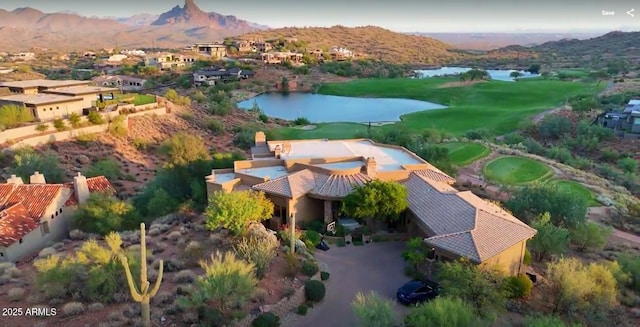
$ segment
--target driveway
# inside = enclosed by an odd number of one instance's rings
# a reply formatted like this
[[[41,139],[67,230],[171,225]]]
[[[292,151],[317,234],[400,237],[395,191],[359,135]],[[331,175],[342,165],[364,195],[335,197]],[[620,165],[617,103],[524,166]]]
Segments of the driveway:
[[[405,315],[409,309],[395,302],[395,294],[398,287],[410,279],[403,274],[405,263],[401,256],[406,244],[402,242],[383,242],[366,244],[362,246],[349,245],[344,247],[331,246],[331,250],[324,252],[316,249],[315,256],[319,263],[322,270],[330,272],[330,278],[325,282],[327,290],[324,300],[309,310],[306,316],[299,316],[295,312],[283,320],[283,326],[328,327],[348,327],[357,326],[357,320],[352,310],[351,304],[357,292],[367,293],[373,291],[384,297],[394,301],[394,305],[400,314]]]

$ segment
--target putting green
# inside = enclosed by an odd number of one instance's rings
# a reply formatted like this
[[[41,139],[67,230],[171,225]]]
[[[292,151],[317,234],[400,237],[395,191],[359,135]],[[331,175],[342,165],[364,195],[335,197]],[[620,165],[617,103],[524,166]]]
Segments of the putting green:
[[[563,191],[576,193],[586,201],[588,206],[592,207],[601,205],[597,200],[595,195],[592,190],[581,184],[577,182],[569,180],[558,180],[554,179],[549,181],[549,184],[555,185],[559,189]]]
[[[504,185],[520,185],[544,179],[553,175],[553,171],[550,167],[543,163],[529,158],[512,156],[502,156],[488,163],[483,170],[486,178]]]
[[[486,146],[484,144],[472,142],[452,142],[450,143],[443,143],[443,146],[449,150],[449,156],[452,163],[457,166],[466,166],[481,158],[488,156],[490,153],[490,149]]]

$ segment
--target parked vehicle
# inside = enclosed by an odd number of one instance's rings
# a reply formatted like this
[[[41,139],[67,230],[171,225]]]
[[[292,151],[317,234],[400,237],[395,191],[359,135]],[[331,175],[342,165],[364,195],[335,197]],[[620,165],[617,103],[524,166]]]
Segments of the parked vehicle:
[[[406,305],[416,305],[426,301],[428,301],[436,297],[440,294],[440,286],[435,282],[427,280],[413,280],[408,282],[398,289],[396,296],[398,301],[399,302]]]

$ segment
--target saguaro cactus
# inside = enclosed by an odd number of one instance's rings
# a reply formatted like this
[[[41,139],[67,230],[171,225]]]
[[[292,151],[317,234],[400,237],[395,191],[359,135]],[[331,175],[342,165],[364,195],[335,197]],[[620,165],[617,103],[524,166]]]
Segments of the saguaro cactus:
[[[140,236],[141,240],[141,255],[140,259],[141,269],[140,277],[141,285],[139,289],[136,286],[131,273],[127,257],[121,254],[120,259],[125,271],[131,295],[134,301],[139,302],[141,306],[141,315],[143,326],[147,327],[151,327],[150,316],[150,300],[157,292],[160,286],[163,275],[163,261],[160,259],[159,271],[158,276],[153,289],[149,290],[150,283],[148,282],[147,275],[146,239],[145,234],[145,223],[140,224],[141,232]]]

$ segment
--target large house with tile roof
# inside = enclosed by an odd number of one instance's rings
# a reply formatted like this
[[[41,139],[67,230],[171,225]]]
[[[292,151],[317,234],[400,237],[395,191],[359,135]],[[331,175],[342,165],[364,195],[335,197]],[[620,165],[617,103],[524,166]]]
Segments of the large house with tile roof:
[[[70,218],[77,205],[87,200],[92,192],[107,192],[114,195],[115,190],[109,181],[103,176],[87,178],[79,173],[74,178],[73,183],[59,184],[47,184],[44,175],[36,172],[30,177],[29,184],[25,184],[22,178],[12,175],[5,184],[0,184],[0,261],[15,262],[38,253],[42,249],[50,244],[66,237],[69,231],[70,223]]]
[[[251,150],[252,159],[236,161],[233,169],[215,169],[206,179],[208,195],[218,191],[229,192],[247,190],[263,191],[274,204],[274,215],[268,222],[272,229],[290,223],[292,219],[297,225],[320,218],[327,224],[340,221],[340,208],[342,199],[353,191],[354,187],[363,185],[374,179],[403,183],[408,191],[408,209],[401,219],[399,227],[407,232],[424,237],[425,243],[431,247],[430,260],[454,260],[463,257],[477,264],[499,266],[506,272],[513,275],[523,271],[522,265],[527,241],[535,235],[536,231],[498,206],[482,199],[468,191],[460,192],[453,187],[454,179],[403,147],[375,143],[367,139],[337,140],[301,140],[267,141],[263,132],[257,132],[255,138],[255,145]]]

